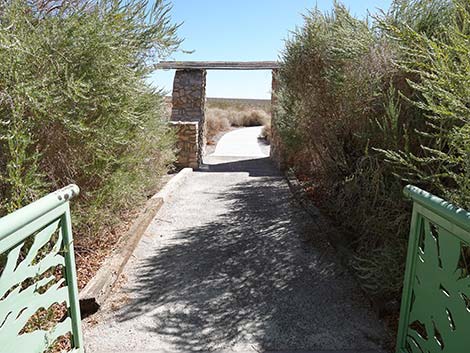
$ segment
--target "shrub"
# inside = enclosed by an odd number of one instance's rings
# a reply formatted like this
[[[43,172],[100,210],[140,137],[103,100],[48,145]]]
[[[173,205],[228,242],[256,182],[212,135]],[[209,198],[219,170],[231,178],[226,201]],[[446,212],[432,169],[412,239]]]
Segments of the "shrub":
[[[269,122],[271,118],[269,114],[265,111],[260,109],[253,109],[249,110],[244,110],[237,113],[233,115],[231,122],[232,126],[246,127],[255,126],[265,125]]]
[[[207,109],[205,115],[206,137],[209,144],[213,144],[214,137],[221,132],[229,130],[231,126],[230,122],[226,116],[226,111],[222,109],[215,108],[211,109]]]
[[[275,123],[287,149],[288,165],[304,178],[310,178],[316,187],[314,196],[322,208],[341,226],[355,255],[353,265],[365,289],[383,299],[396,297],[401,289],[409,218],[408,203],[404,202],[401,193],[404,182],[411,180],[446,195],[452,183],[443,169],[434,168],[438,165],[444,166],[443,160],[449,149],[443,145],[438,133],[443,130],[434,130],[435,119],[429,116],[431,101],[436,111],[443,113],[464,106],[465,88],[455,89],[455,85],[466,76],[455,77],[453,89],[463,99],[450,101],[446,107],[440,103],[449,87],[444,78],[455,72],[453,57],[447,56],[448,64],[446,68],[431,49],[435,42],[429,38],[433,36],[446,43],[447,37],[441,29],[452,21],[453,5],[447,1],[429,0],[395,0],[391,9],[371,22],[352,17],[343,5],[336,3],[332,13],[323,13],[316,9],[306,14],[304,26],[295,31],[286,43],[280,71],[279,109]],[[431,168],[442,177],[442,189],[427,183],[430,174],[422,171]],[[424,88],[426,76],[441,83],[440,87],[434,87],[434,98]],[[431,153],[441,158],[432,167],[427,156]],[[464,176],[455,166],[462,154],[450,163],[459,176]],[[456,146],[464,138],[448,141],[447,146]],[[462,71],[468,61],[462,60]],[[456,32],[455,37],[461,37],[461,33]]]
[[[469,100],[470,64],[470,31],[468,27],[470,23],[470,8],[467,1],[456,0],[447,7],[453,10],[452,22],[438,28],[446,35],[429,36],[410,27],[386,26],[400,46],[406,48],[399,63],[402,70],[417,75],[420,79],[409,84],[419,95],[419,99],[414,99],[413,104],[422,111],[421,122],[417,125],[415,135],[419,143],[414,150],[391,149],[384,151],[385,157],[394,165],[397,174],[405,181],[417,184],[434,192],[465,208],[470,208],[470,153],[469,142],[470,104]]]
[[[0,11],[1,28],[0,33],[0,127],[2,155],[0,173],[1,212],[5,214],[50,191],[72,182],[77,183],[82,191],[74,212],[82,233],[86,230],[90,233],[115,220],[123,210],[144,199],[173,158],[173,137],[162,115],[162,98],[160,92],[150,87],[145,81],[157,59],[167,55],[177,48],[180,42],[176,35],[177,26],[169,24],[169,6],[158,0],[152,8],[144,1],[35,1],[15,0],[2,3]]]
[[[271,116],[265,110],[259,109],[251,109],[245,108],[241,110],[230,108],[208,108],[205,113],[207,138],[210,143],[215,135],[216,136],[219,132],[228,130],[231,126],[236,127],[245,127],[265,125],[270,124]]]
[[[264,125],[260,135],[259,138],[262,139],[266,140],[267,143],[270,143],[272,139],[272,133],[271,126],[271,122],[268,122],[268,123]]]

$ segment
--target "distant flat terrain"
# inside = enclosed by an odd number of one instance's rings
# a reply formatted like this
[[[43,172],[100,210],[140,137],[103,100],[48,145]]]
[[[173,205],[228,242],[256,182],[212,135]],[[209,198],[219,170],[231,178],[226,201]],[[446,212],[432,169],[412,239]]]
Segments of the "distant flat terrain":
[[[241,110],[253,108],[260,109],[267,111],[270,111],[271,107],[271,99],[251,99],[229,98],[207,98],[207,108],[233,109]],[[172,96],[166,96],[165,99],[166,104],[171,108]]]
[[[265,110],[269,111],[271,108],[271,99],[250,99],[228,98],[207,98],[207,104],[208,108],[237,108],[241,109],[250,108],[256,108]]]

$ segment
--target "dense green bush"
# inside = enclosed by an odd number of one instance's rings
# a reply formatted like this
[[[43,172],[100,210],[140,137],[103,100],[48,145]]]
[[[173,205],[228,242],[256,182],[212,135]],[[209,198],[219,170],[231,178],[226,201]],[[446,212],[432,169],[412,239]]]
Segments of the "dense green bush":
[[[79,185],[82,191],[76,206],[75,215],[82,229],[94,230],[116,219],[119,210],[130,208],[134,203],[145,198],[149,188],[154,186],[173,158],[173,137],[162,114],[162,98],[160,92],[150,87],[146,80],[156,61],[175,50],[181,42],[176,35],[177,26],[170,23],[168,5],[158,0],[153,7],[143,0],[67,1],[38,1],[12,0],[2,2],[0,9],[0,181],[1,213],[5,214],[52,190],[73,182]]]
[[[337,3],[331,15],[314,10],[306,15],[304,26],[295,31],[287,42],[279,74],[280,86],[279,98],[280,104],[275,123],[287,148],[288,165],[304,178],[312,180],[318,202],[344,230],[355,253],[353,265],[367,290],[384,298],[395,298],[401,288],[409,218],[409,204],[403,200],[401,192],[405,183],[414,183],[464,206],[470,207],[469,173],[470,169],[469,93],[470,43],[468,35],[470,21],[468,0],[395,0],[390,10],[373,19],[359,20],[351,16],[344,6]]]
[[[438,27],[439,31],[433,36],[424,35],[411,27],[384,26],[403,49],[398,63],[403,71],[419,77],[419,79],[408,83],[419,95],[419,99],[414,99],[413,104],[423,112],[420,123],[415,132],[420,146],[414,150],[393,150],[385,151],[386,158],[393,164],[397,173],[406,181],[423,185],[460,206],[470,209],[470,85],[470,2],[457,0],[447,7],[452,10],[453,16],[446,26]]]

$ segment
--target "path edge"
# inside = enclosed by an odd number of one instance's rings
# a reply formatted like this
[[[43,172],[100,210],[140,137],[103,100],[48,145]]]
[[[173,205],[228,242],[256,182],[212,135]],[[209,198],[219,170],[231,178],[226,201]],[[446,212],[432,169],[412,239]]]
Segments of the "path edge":
[[[384,316],[393,311],[399,310],[399,304],[391,302],[380,302],[373,296],[366,292],[362,286],[356,273],[351,268],[351,264],[353,260],[353,255],[350,248],[342,236],[342,231],[337,228],[331,221],[329,217],[325,215],[321,211],[308,196],[302,184],[291,169],[283,173],[289,187],[290,191],[298,205],[311,217],[318,229],[325,225],[331,228],[331,231],[324,232],[326,239],[336,252],[340,263],[358,284],[362,292],[366,297],[373,311],[379,320],[385,324],[387,334],[389,335],[385,338],[387,346],[389,342],[393,345],[396,339],[390,333],[391,331],[389,326],[384,323]],[[382,347],[384,350],[388,347]]]
[[[116,248],[105,260],[95,275],[79,293],[80,310],[83,319],[97,312],[107,299],[135,249],[139,243],[145,231],[156,216],[163,205],[177,188],[179,188],[184,182],[193,172],[193,168],[184,168],[168,181],[161,190],[149,199],[145,204],[141,212],[127,232],[120,240]]]

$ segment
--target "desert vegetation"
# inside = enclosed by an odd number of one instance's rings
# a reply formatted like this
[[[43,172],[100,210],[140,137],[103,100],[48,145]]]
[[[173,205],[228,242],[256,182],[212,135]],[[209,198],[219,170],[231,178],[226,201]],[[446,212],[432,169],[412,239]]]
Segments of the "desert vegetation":
[[[216,136],[224,131],[230,130],[231,128],[257,126],[263,126],[263,134],[262,138],[268,139],[270,135],[270,126],[271,122],[270,107],[270,101],[258,100],[212,99],[208,99],[208,105],[205,116],[206,122],[206,131],[208,144],[213,144]]]
[[[206,107],[208,108],[233,109],[237,110],[260,109],[270,113],[271,109],[271,99],[254,99],[232,98],[215,98],[207,98]]]
[[[469,90],[470,70],[470,6],[467,0],[395,0],[390,9],[372,18],[356,19],[338,2],[330,14],[315,9],[305,14],[305,24],[291,35],[282,54],[282,66],[279,73],[280,89],[276,126],[286,144],[288,165],[308,187],[317,204],[331,216],[346,235],[346,239],[354,254],[352,264],[365,290],[384,301],[399,298],[404,270],[410,210],[402,195],[404,184],[412,183],[466,208],[470,207],[469,169],[470,113]]]
[[[51,191],[71,183],[79,184],[82,192],[73,205],[80,279],[89,276],[100,257],[100,252],[113,244],[126,217],[135,210],[159,182],[159,176],[166,173],[173,159],[173,136],[162,113],[163,107],[161,93],[147,84],[145,80],[156,61],[174,51],[181,42],[175,33],[178,26],[171,24],[168,5],[158,0],[152,6],[145,1],[38,1],[15,0],[2,3],[0,9],[1,30],[0,35],[0,144],[2,152],[0,156],[0,213],[4,215]]]

